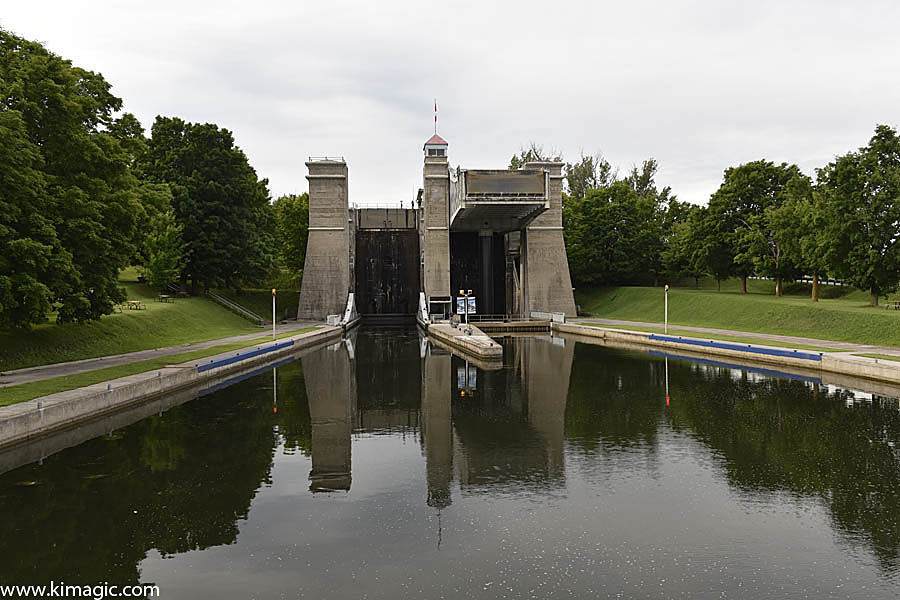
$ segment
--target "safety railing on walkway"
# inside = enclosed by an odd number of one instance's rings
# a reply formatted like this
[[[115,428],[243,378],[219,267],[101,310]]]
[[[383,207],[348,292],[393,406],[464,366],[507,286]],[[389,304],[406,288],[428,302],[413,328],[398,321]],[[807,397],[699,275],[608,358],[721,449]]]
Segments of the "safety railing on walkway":
[[[207,289],[206,294],[209,298],[232,311],[254,322],[259,326],[265,326],[265,319],[259,315],[240,305],[222,296],[208,290]]]

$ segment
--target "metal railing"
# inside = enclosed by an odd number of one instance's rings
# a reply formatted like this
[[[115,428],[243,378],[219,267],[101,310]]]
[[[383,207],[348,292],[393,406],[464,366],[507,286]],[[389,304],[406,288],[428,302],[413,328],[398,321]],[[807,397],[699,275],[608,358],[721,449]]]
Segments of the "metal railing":
[[[242,306],[224,297],[207,290],[206,293],[207,297],[238,314],[252,321],[256,322],[258,326],[265,326],[265,319],[257,314]]]
[[[522,320],[521,315],[517,314],[495,313],[497,314],[470,313],[467,318],[469,323],[482,322],[503,322],[518,321]],[[460,321],[464,323],[467,317],[463,314],[459,314]]]
[[[339,162],[343,163],[345,161],[343,156],[337,157],[332,157],[326,156],[318,157],[308,156],[309,162]]]

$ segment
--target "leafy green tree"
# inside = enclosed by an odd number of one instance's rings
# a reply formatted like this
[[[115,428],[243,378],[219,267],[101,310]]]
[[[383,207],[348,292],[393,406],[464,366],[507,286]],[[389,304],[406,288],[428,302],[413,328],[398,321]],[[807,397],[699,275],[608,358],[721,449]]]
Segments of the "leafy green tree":
[[[894,129],[885,125],[878,125],[868,145],[838,158],[819,171],[818,176],[824,195],[825,231],[835,249],[830,255],[835,272],[858,288],[870,290],[870,304],[877,305],[879,297],[897,289],[900,278],[900,242],[898,238],[898,224],[900,220],[900,139]]]
[[[703,266],[703,270],[716,279],[719,291],[721,289],[721,282],[731,276],[734,271],[734,251],[732,235],[726,228],[722,227],[719,219],[710,206],[705,206],[692,224],[691,234],[697,246],[697,258]],[[741,287],[746,293],[746,281]]]
[[[706,266],[702,249],[702,244],[698,237],[705,208],[697,205],[673,201],[666,215],[668,234],[665,247],[662,253],[662,259],[665,273],[671,277],[689,277],[695,279],[695,286],[699,287],[699,280],[706,272]]]
[[[589,190],[583,199],[569,199],[563,211],[566,245],[572,276],[579,283],[606,285],[621,283],[640,283],[656,277],[661,269],[661,257],[662,235],[659,208],[654,198],[639,196],[625,180],[619,180],[610,185]]]
[[[597,187],[585,187],[584,197],[565,195],[563,207],[563,216],[567,254],[573,278],[580,283],[605,285],[622,284],[656,283],[664,270],[662,253],[671,228],[667,220],[670,207],[681,210],[681,206],[668,188],[658,191],[655,184],[656,160],[650,159],[624,179],[611,180],[612,170],[605,167],[598,168],[599,178]],[[590,170],[593,161],[584,159],[574,167],[584,173]]]
[[[817,302],[819,298],[819,284],[820,278],[828,273],[830,266],[836,263],[836,247],[828,231],[828,212],[825,203],[825,195],[818,189],[814,189],[810,196],[791,199],[795,212],[796,233],[800,248],[801,259],[805,272],[812,275],[811,301]]]
[[[766,257],[772,241],[765,214],[767,208],[780,205],[784,198],[785,186],[790,179],[801,174],[796,166],[783,163],[777,166],[768,161],[760,160],[726,169],[723,182],[710,199],[706,226],[711,237],[707,244],[709,251],[708,257],[717,263],[726,256],[731,258],[731,268],[728,275],[735,275],[741,278],[741,292],[746,293],[747,278],[763,265],[767,269],[774,263]],[[712,252],[725,254],[713,258]]]
[[[278,242],[279,258],[284,265],[295,275],[301,272],[304,266],[308,237],[309,215],[309,198],[307,192],[299,195],[287,195],[279,197],[273,205],[276,224],[276,235]]]
[[[173,205],[176,218],[183,227],[183,240],[188,248],[181,275],[183,281],[191,280],[195,293],[198,286],[234,285],[248,281],[258,281],[270,273],[275,263],[274,219],[266,180],[259,180],[243,152],[236,147],[231,133],[213,124],[192,124],[177,118],[157,117],[152,129],[147,152],[139,167],[150,181],[169,184],[173,195]]]
[[[57,308],[57,322],[93,320],[112,311],[114,304],[125,298],[117,283],[118,272],[134,253],[135,223],[140,209],[135,191],[138,182],[129,169],[131,154],[119,138],[133,116],[125,115],[117,120],[113,115],[121,109],[121,100],[110,93],[110,86],[100,75],[76,67],[38,44],[0,30],[0,155],[0,213],[0,325],[24,326],[45,321],[48,310]]]
[[[520,148],[519,154],[512,155],[509,166],[509,170],[515,170],[521,168],[526,162],[537,162],[560,161],[561,157],[560,153],[552,149],[546,151],[542,146],[531,141],[528,148]]]
[[[802,259],[798,233],[801,221],[797,213],[796,203],[811,196],[812,188],[812,181],[795,166],[786,167],[782,165],[770,173],[771,191],[773,197],[761,214],[749,214],[744,225],[738,229],[738,239],[745,252],[736,257],[737,263],[749,259],[754,265],[756,272],[774,279],[776,283],[775,292],[776,296],[783,296],[783,279],[793,279],[799,274]],[[791,177],[785,181],[784,177]]]
[[[617,174],[609,162],[599,154],[591,156],[582,155],[576,163],[566,163],[563,170],[566,182],[568,195],[575,198],[583,198],[588,190],[607,185],[615,181]]]
[[[184,255],[184,244],[182,240],[182,232],[183,228],[176,220],[172,209],[155,215],[149,221],[149,231],[144,242],[147,255],[144,272],[150,286],[161,291],[177,279],[180,273],[182,259]]]

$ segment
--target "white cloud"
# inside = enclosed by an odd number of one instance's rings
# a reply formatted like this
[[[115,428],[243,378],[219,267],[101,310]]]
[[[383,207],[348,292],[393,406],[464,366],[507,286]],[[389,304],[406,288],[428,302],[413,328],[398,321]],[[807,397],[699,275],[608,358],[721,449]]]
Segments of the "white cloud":
[[[439,132],[450,142],[451,163],[474,167],[505,167],[511,154],[531,140],[560,149],[567,158],[598,151],[624,170],[652,154],[660,163],[658,184],[671,186],[680,198],[703,203],[717,186],[726,167],[761,158],[798,163],[808,174],[835,156],[865,144],[879,121],[897,125],[900,84],[895,76],[900,50],[894,38],[900,9],[894,2],[628,2],[493,3],[483,2],[147,2],[41,2],[6,1],[0,26],[37,41],[82,67],[101,72],[148,129],[157,113],[218,124],[231,130],[275,195],[306,190],[304,162],[309,155],[344,155],[349,162],[351,200],[359,203],[409,201],[421,182],[421,144],[431,135],[433,98],[439,98]]]

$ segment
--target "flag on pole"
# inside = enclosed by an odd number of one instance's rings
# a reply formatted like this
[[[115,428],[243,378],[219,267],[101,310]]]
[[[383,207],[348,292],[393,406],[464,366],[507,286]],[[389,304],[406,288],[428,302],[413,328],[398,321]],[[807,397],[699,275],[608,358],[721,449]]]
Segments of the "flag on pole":
[[[436,100],[435,98],[434,107],[434,132],[436,135],[437,119],[437,105]]]

